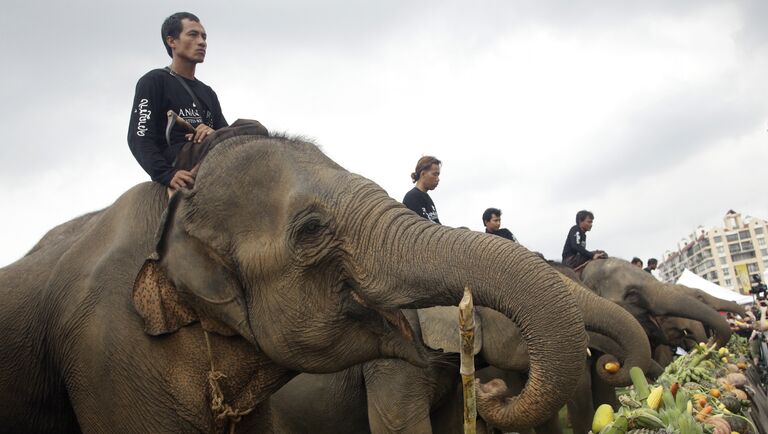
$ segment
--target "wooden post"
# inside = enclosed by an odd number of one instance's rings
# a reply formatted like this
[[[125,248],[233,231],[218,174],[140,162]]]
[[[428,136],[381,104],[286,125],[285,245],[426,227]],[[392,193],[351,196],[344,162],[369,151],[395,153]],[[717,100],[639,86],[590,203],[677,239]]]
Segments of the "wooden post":
[[[475,371],[474,362],[474,338],[475,330],[473,302],[471,292],[469,288],[465,288],[464,295],[459,304],[459,319],[461,344],[460,363],[460,372],[463,386],[464,430],[465,434],[476,434],[476,418],[477,414],[474,375]]]

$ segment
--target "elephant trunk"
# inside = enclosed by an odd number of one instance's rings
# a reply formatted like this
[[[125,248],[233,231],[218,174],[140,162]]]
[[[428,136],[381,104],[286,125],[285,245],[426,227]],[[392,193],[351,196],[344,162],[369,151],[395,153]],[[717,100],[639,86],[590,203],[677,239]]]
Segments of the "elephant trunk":
[[[723,300],[718,302],[713,306],[716,310],[721,311],[728,312],[740,315],[743,317],[747,316],[745,308],[737,303],[733,301]]]
[[[744,307],[733,301],[723,299],[713,296],[702,290],[697,288],[692,288],[684,285],[674,284],[671,287],[678,291],[690,296],[695,297],[707,305],[718,311],[728,312],[741,315],[742,316],[746,316],[746,311]]]
[[[377,213],[376,228],[360,236],[379,238],[374,242],[363,240],[362,245],[375,245],[377,252],[372,256],[370,251],[355,257],[366,268],[355,271],[362,280],[361,288],[367,288],[365,296],[379,306],[390,308],[408,308],[458,304],[465,286],[471,288],[475,305],[488,307],[503,313],[517,324],[528,348],[530,360],[529,382],[519,396],[509,398],[504,395],[506,387],[497,380],[477,387],[478,411],[483,418],[493,425],[508,431],[517,431],[538,425],[559,410],[565,403],[574,389],[584,367],[586,337],[581,314],[568,288],[545,262],[518,244],[491,235],[436,225],[420,218],[400,206],[392,206]]]
[[[650,299],[650,304],[649,308],[652,314],[657,315],[661,315],[676,316],[696,320],[702,322],[705,326],[709,327],[713,330],[716,342],[720,345],[725,345],[729,340],[732,332],[726,320],[715,310],[693,297],[687,296],[660,285],[655,289],[656,295]]]
[[[620,346],[623,354],[610,353],[600,357],[596,364],[597,375],[608,384],[614,386],[626,386],[632,383],[628,370],[635,365],[647,372],[652,359],[651,349],[646,335],[642,327],[632,315],[620,306],[595,294],[585,287],[562,275],[562,279],[570,288],[583,314],[586,329],[590,334],[590,342],[594,333],[606,337]],[[605,370],[605,364],[610,361],[614,361],[616,357],[623,358],[620,369],[616,373],[611,373]]]

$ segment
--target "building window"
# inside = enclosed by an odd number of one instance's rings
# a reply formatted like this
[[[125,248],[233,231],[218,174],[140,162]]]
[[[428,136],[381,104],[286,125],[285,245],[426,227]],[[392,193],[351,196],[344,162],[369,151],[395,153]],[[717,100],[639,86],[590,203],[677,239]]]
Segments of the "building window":
[[[726,286],[730,286],[732,283],[731,279],[725,279],[725,284]]]
[[[720,235],[716,236],[715,235],[714,240],[717,244],[718,243],[722,242],[722,236],[718,236]]]
[[[753,251],[749,251],[751,252],[746,252],[732,255],[732,259],[734,262],[743,261],[749,259],[755,258],[755,252]]]
[[[725,249],[724,250],[724,246],[720,245],[718,246],[717,247],[717,252],[720,253],[724,253]]]
[[[750,273],[755,273],[759,272],[759,269],[757,264],[755,263],[751,263],[747,265],[749,274]]]
[[[743,230],[739,232],[739,236],[742,240],[749,239],[751,238],[749,230]]]
[[[714,280],[713,283],[717,285],[721,285],[720,284],[719,280]]]
[[[729,244],[729,249],[731,254],[738,253],[742,252],[741,251],[741,248],[739,243],[732,243],[734,244]]]
[[[743,241],[741,244],[742,249],[743,251],[754,250],[754,249],[753,245],[751,241]]]
[[[729,276],[730,274],[729,268],[722,268],[721,271],[722,269],[722,274],[725,276]]]
[[[733,233],[735,234],[730,234],[726,236],[726,240],[729,242],[736,241],[738,240],[738,234]]]
[[[762,234],[763,232],[763,228],[761,227],[756,227],[758,228],[754,228],[755,235],[756,234]]]
[[[763,238],[758,238],[758,245],[762,247],[766,246],[766,240]]]
[[[709,280],[711,281],[716,280],[717,276],[717,275],[716,271],[713,271],[709,273]]]

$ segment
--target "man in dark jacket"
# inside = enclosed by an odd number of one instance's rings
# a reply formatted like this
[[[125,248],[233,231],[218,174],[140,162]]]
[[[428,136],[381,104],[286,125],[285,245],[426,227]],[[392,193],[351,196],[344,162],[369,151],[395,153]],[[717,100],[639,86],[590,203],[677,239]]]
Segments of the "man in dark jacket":
[[[656,270],[658,261],[654,258],[650,258],[647,262],[647,267],[643,269],[645,271],[653,275],[652,270]]]
[[[183,170],[173,166],[179,151],[186,141],[200,143],[215,130],[227,126],[216,94],[211,88],[195,78],[196,64],[204,62],[207,46],[205,30],[196,16],[187,12],[181,12],[172,15],[165,20],[161,29],[164,45],[173,62],[169,67],[152,70],[139,79],[136,88],[128,134],[128,144],[135,158],[153,180],[174,189],[193,186],[194,174],[189,170]],[[176,126],[171,133],[169,144],[166,140],[165,133],[167,122],[166,112],[173,110],[196,129],[194,133],[188,133]]]
[[[482,216],[484,227],[485,225],[485,232],[491,234],[499,236],[515,242],[517,241],[513,234],[507,228],[500,228],[501,221],[500,219],[502,210],[494,208],[489,208],[484,211]]]
[[[570,229],[563,248],[562,255],[562,259],[564,264],[572,268],[577,268],[581,265],[590,260],[604,258],[606,257],[605,252],[600,250],[590,251],[586,249],[586,232],[590,231],[594,220],[594,216],[590,211],[582,210],[577,213],[576,218],[576,224]]]

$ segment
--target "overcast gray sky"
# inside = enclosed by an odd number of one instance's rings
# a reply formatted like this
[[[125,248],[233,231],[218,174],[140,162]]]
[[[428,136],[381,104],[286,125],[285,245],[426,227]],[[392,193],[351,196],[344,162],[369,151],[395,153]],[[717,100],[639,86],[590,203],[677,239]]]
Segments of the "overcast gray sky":
[[[440,185],[432,194],[442,223],[482,230],[481,212],[490,205],[503,209],[502,222],[529,248],[558,259],[565,236],[579,208],[592,210],[597,217],[587,245],[624,258],[659,256],[699,225],[716,226],[729,209],[767,219],[766,179],[768,111],[768,2],[762,1],[552,1],[386,1],[133,2],[95,1],[43,2],[5,1],[0,19],[2,144],[0,150],[0,267],[18,259],[50,228],[81,214],[107,206],[130,186],[148,179],[128,150],[126,138],[135,81],[148,70],[169,64],[158,30],[165,16],[183,9],[198,14],[209,35],[208,53],[196,76],[217,91],[227,119],[255,118],[271,129],[311,137],[338,163],[377,182],[399,201],[412,186],[408,177],[420,155],[432,154],[444,161]]]

